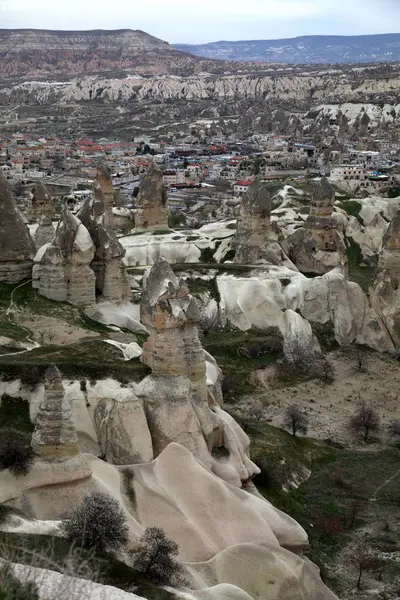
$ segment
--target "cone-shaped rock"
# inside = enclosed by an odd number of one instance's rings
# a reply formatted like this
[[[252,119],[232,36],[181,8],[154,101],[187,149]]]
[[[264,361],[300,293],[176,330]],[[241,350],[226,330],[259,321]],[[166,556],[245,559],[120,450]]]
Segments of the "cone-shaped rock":
[[[34,239],[36,250],[38,250],[44,245],[52,242],[54,238],[55,234],[55,229],[49,216],[43,215],[40,220],[39,225],[35,232]]]
[[[78,218],[66,209],[63,214],[58,224],[54,239],[51,243],[40,248],[34,260],[33,277],[33,285],[43,296],[55,300],[69,302],[74,305],[84,307],[95,303],[95,275],[90,265],[94,257],[95,250],[93,242],[88,231]]]
[[[272,202],[270,194],[267,188],[258,177],[256,178],[250,187],[247,193],[242,200],[240,215],[237,222],[237,233],[235,239],[236,250],[234,262],[241,264],[268,264],[279,265],[284,264],[290,268],[294,268],[280,246],[276,235],[271,226],[270,217]]]
[[[140,186],[139,194],[137,200],[137,210],[135,218],[135,225],[138,228],[151,229],[168,229],[168,212],[166,208],[167,198],[166,190],[163,179],[163,173],[154,163],[144,178]]]
[[[338,229],[338,224],[333,215],[333,210],[335,199],[335,190],[326,178],[322,178],[314,187],[311,197],[310,211],[304,227],[299,229],[285,241],[285,246],[291,259],[302,273],[322,275],[333,269],[338,267],[347,272],[347,256],[343,238]]]
[[[112,227],[113,221],[113,212],[114,199],[115,195],[110,172],[108,166],[102,163],[97,169],[96,181],[102,192],[106,206],[106,211],[108,215],[109,221],[110,226]]]
[[[0,282],[13,284],[30,278],[32,273],[32,261],[35,251],[34,245],[33,241],[14,200],[9,185],[3,176],[0,173]]]
[[[32,216],[39,218],[43,215],[46,215],[52,218],[55,214],[55,208],[53,199],[45,185],[39,181],[36,185],[33,191],[32,204]]]
[[[95,255],[91,265],[96,277],[96,292],[105,299],[119,304],[132,296],[124,265],[122,261],[126,251],[118,240],[111,226],[107,209],[107,204],[102,190],[98,184],[94,187],[94,197],[87,200],[77,216],[87,229],[95,246]]]
[[[69,404],[65,397],[61,373],[55,365],[51,365],[47,370],[45,374],[45,394],[44,399],[39,409],[36,422],[36,426],[32,438],[32,447],[34,451],[42,460],[55,461],[64,460],[75,457],[80,454],[76,430],[72,418],[71,409]]]

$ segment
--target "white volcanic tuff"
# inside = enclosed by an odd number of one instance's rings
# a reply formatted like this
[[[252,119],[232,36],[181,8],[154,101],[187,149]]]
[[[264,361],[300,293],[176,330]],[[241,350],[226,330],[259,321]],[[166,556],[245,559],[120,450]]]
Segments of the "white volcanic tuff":
[[[365,295],[357,284],[347,281],[339,270],[335,269],[322,276],[311,279],[282,267],[272,267],[267,270],[260,271],[247,278],[240,278],[229,275],[223,275],[216,277],[220,296],[220,322],[223,327],[228,323],[243,331],[255,327],[262,329],[277,327],[283,335],[284,342],[294,334],[307,339],[312,339],[311,322],[323,323],[332,322],[335,338],[340,345],[348,345],[354,341],[364,343],[381,352],[393,350],[393,345],[379,317],[369,306]],[[282,285],[281,281],[289,281],[289,285]]]
[[[366,105],[365,98],[381,93],[397,94],[400,89],[400,78],[379,77],[363,78],[358,76],[354,82],[354,74],[350,68],[343,72],[339,71],[325,74],[267,75],[263,76],[241,75],[232,75],[208,77],[204,75],[189,77],[160,76],[149,79],[143,78],[110,79],[94,76],[82,77],[57,85],[50,82],[31,81],[5,87],[0,90],[0,103],[34,103],[45,104],[49,102],[69,103],[80,101],[88,101],[94,98],[113,102],[134,100],[143,101],[175,99],[197,100],[247,97],[251,98],[274,99],[310,100],[310,90],[313,90],[312,99],[326,103],[330,101],[359,101],[360,107]],[[387,115],[387,109],[381,109],[381,115]]]
[[[374,125],[380,122],[386,122],[390,123],[399,118],[400,112],[400,104],[384,104],[383,107],[375,104],[369,103],[362,104],[360,103],[343,103],[341,104],[323,104],[317,107],[313,111],[313,113],[318,111],[318,115],[314,118],[318,121],[324,117],[335,118],[340,112],[348,118],[350,126],[354,124],[357,118],[362,116],[365,112],[371,120],[370,124]]]

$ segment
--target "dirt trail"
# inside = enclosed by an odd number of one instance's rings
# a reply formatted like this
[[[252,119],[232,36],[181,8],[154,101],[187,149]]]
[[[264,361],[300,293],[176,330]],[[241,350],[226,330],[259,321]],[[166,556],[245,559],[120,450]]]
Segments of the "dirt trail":
[[[384,488],[392,481],[397,477],[400,475],[400,468],[396,473],[389,478],[377,488],[374,494],[370,499],[370,501],[376,501],[377,499],[378,493]]]

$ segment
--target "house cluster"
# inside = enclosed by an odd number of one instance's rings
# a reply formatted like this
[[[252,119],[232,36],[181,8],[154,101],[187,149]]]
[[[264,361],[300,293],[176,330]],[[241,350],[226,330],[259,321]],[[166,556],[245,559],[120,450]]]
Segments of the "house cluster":
[[[315,144],[312,139],[299,140],[283,135],[252,136],[243,141],[225,139],[202,144],[194,140],[176,143],[159,141],[144,135],[138,140],[126,141],[82,139],[32,138],[27,133],[0,137],[0,172],[14,187],[17,196],[26,196],[40,180],[44,182],[52,195],[67,197],[70,203],[84,200],[89,196],[99,163],[107,165],[116,191],[115,203],[134,206],[141,180],[154,162],[162,171],[164,184],[173,194],[203,187],[217,187],[227,194],[240,197],[245,194],[256,176],[268,181],[280,181],[325,176],[338,187],[349,193],[378,192],[399,184],[400,144],[386,144],[387,140],[372,140],[369,147],[361,147],[355,142],[327,138]]]

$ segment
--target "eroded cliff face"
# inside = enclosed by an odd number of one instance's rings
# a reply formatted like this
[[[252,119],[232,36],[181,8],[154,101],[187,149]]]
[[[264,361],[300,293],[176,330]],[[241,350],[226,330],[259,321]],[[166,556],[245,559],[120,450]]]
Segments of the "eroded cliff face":
[[[395,65],[393,73],[383,76],[373,70],[368,73],[350,68],[332,71],[322,70],[311,73],[275,73],[252,75],[224,75],[211,77],[206,75],[183,77],[154,77],[147,79],[139,77],[111,78],[88,76],[55,85],[51,82],[26,82],[16,85],[8,85],[0,91],[0,103],[17,101],[27,103],[55,101],[62,102],[100,100],[115,102],[135,99],[142,101],[177,99],[193,100],[243,97],[267,100],[275,99],[288,100],[299,100],[316,104],[334,102],[357,102],[364,103],[375,100],[377,94],[383,94],[394,103],[398,102],[398,95],[400,88],[399,67]]]

